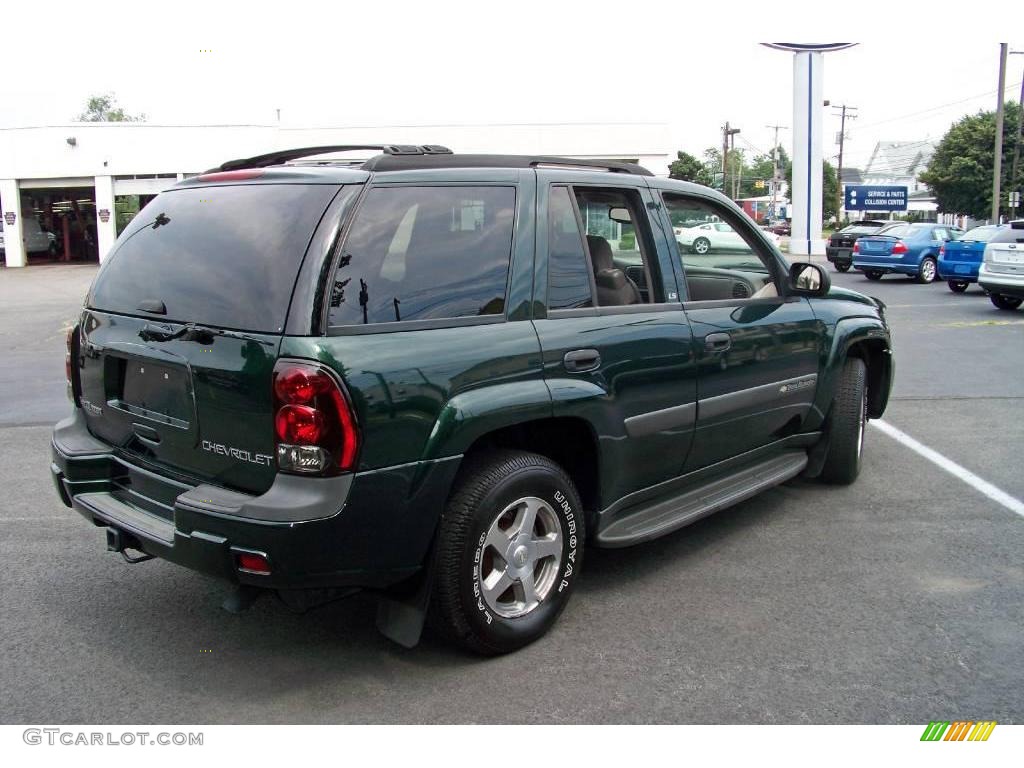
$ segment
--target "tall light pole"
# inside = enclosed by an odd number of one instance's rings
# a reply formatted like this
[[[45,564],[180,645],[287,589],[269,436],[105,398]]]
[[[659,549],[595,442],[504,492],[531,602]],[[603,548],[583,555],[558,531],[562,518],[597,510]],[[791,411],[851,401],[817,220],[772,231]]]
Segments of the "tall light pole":
[[[822,123],[824,53],[850,48],[852,43],[805,44],[791,43],[764,43],[769,47],[793,53],[793,182],[790,192],[792,212],[791,236],[789,250],[791,256],[825,255],[825,242],[822,238],[823,171],[822,148]]]
[[[995,135],[992,210],[992,223],[999,224],[999,219],[1001,184],[1001,163],[1004,116],[1004,100],[1005,78],[1008,49],[1008,44],[1000,43],[1000,55]]]

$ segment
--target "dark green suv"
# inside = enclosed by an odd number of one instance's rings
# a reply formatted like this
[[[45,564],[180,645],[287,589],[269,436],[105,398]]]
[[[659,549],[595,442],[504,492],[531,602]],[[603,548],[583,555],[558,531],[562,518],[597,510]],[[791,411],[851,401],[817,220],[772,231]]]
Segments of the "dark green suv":
[[[831,286],[819,264],[790,264],[733,203],[706,187],[655,177],[637,165],[547,157],[458,155],[441,147],[380,146],[369,161],[345,161],[343,146],[291,150],[233,162],[181,182],[152,201],[122,233],[91,287],[79,324],[69,336],[67,370],[74,412],[54,429],[52,471],[61,499],[107,533],[108,547],[134,562],[154,555],[236,583],[236,608],[264,589],[276,591],[292,606],[308,606],[360,588],[379,591],[378,627],[406,646],[417,642],[425,617],[454,640],[486,654],[511,651],[543,635],[568,602],[588,546],[621,547],[651,540],[798,475],[849,484],[859,472],[866,419],[884,413],[894,371],[882,302]],[[678,247],[673,227],[725,221],[747,246],[701,256]]]

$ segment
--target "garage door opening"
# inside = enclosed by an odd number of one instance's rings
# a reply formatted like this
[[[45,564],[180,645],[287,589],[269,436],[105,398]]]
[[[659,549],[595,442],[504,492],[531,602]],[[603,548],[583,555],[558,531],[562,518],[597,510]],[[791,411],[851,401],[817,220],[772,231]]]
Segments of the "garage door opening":
[[[65,187],[55,188],[21,189],[22,215],[22,233],[29,265],[56,262],[98,262],[99,256],[96,226],[96,207],[95,192],[92,187]]]

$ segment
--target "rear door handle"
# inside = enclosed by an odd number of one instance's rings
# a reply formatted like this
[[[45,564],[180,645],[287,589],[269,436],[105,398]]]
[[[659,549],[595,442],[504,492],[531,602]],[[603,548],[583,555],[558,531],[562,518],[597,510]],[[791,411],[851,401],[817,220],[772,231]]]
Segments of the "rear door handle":
[[[565,369],[570,372],[585,372],[595,370],[601,366],[601,358],[599,352],[594,349],[582,349],[568,352],[564,355],[563,361]]]
[[[715,352],[723,352],[731,349],[731,338],[730,334],[723,332],[708,334],[705,338],[705,348],[710,351]]]

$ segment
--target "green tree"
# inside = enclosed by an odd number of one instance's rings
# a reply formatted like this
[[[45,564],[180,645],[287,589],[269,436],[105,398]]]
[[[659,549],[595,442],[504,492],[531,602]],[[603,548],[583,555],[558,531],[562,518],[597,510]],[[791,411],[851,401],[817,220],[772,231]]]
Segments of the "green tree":
[[[823,161],[823,177],[822,190],[823,198],[822,202],[823,220],[838,216],[837,199],[839,182],[836,170],[828,161]],[[785,173],[785,180],[792,196],[792,163],[787,159],[787,165]]]
[[[87,100],[86,109],[75,119],[79,122],[141,122],[146,120],[146,114],[132,115],[125,112],[123,108],[116,105],[116,97],[111,93],[93,95]]]
[[[991,215],[994,160],[995,112],[989,111],[963,117],[951,126],[941,140],[926,169],[918,178],[935,193],[939,209],[944,212],[966,214],[976,218],[987,218]],[[1009,101],[1005,106],[1002,154],[1001,189],[1005,191],[1021,189],[1024,184],[1024,163],[1018,170],[1017,179],[1011,179],[1013,151],[1016,143],[1018,122],[1021,113],[1019,104]],[[1005,196],[1001,202],[1006,207]]]
[[[673,179],[701,183],[706,183],[700,180],[705,174],[705,168],[703,163],[695,157],[683,151],[677,151],[677,159],[669,165],[669,177]]]

